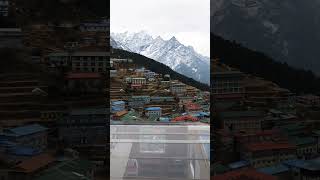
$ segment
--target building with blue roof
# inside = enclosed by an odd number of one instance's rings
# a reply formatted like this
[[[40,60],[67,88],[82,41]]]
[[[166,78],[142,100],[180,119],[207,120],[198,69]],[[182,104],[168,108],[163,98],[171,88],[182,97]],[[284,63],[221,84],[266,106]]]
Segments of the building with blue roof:
[[[206,112],[196,112],[198,113],[193,113],[192,116],[194,117],[198,117],[196,118],[202,119],[206,117],[210,117],[210,114]]]
[[[228,165],[229,168],[234,170],[237,169],[238,169],[250,166],[250,162],[249,162],[245,160],[241,160],[241,161],[234,162],[229,164]]]
[[[170,118],[168,117],[160,117],[159,120],[161,122],[170,122]]]
[[[257,171],[262,173],[271,175],[276,176],[280,179],[291,179],[291,173],[288,167],[282,164],[277,164],[277,165],[266,167],[261,168],[257,169]]]
[[[149,108],[145,108],[146,116],[149,116],[147,117],[152,116],[160,117],[162,113],[162,109],[159,107],[147,107]]]
[[[296,176],[295,179],[319,179],[320,177],[320,163],[316,161],[310,160],[294,159],[296,160],[291,160],[283,162],[283,164],[289,168],[293,173]]]
[[[31,125],[22,126],[4,130],[4,134],[7,136],[13,136],[17,137],[22,136],[33,134],[40,132],[46,131],[49,129],[38,124],[33,124]]]
[[[14,146],[16,147],[9,148],[7,151],[8,154],[18,156],[32,156],[40,154],[42,151],[40,149],[30,148],[32,147],[18,146]]]
[[[13,128],[9,129],[4,129],[0,136],[2,140],[6,138],[7,142],[11,142],[18,145],[41,150],[46,148],[47,146],[47,132],[48,128],[45,127],[38,124],[30,124],[32,125],[27,125]]]
[[[292,160],[284,161],[283,164],[289,167],[292,167],[306,170],[313,171],[318,171],[320,174],[320,163],[310,160],[294,159],[296,160]]]
[[[113,101],[111,104],[111,112],[113,113],[125,110],[125,102],[123,101]]]
[[[286,166],[282,164],[279,164],[277,165],[266,167],[261,168],[257,169],[258,171],[266,174],[275,175],[286,172],[290,171],[288,170],[290,169]]]

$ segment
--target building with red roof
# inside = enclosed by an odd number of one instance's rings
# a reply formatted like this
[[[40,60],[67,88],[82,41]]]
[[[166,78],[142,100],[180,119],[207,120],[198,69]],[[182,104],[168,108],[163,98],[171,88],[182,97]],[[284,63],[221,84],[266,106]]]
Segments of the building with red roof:
[[[131,84],[131,89],[140,89],[144,86],[142,84]]]
[[[194,117],[193,117],[190,115],[184,115],[186,116],[181,116],[177,117],[172,120],[174,122],[189,121],[193,121],[194,122],[200,120],[198,118]]]
[[[264,142],[287,142],[288,140],[286,137],[282,136],[279,130],[275,129],[270,129],[272,130],[264,130],[258,131],[254,133],[236,133],[235,136],[235,142],[237,147],[237,151],[240,152],[246,144]]]
[[[240,154],[241,158],[248,161],[253,167],[257,168],[275,165],[287,160],[295,159],[296,157],[296,146],[287,142],[271,142],[273,141],[268,142],[250,143],[245,145],[243,150]]]
[[[200,105],[195,103],[190,102],[184,105],[184,107],[186,112],[197,112],[202,111],[202,109]]]

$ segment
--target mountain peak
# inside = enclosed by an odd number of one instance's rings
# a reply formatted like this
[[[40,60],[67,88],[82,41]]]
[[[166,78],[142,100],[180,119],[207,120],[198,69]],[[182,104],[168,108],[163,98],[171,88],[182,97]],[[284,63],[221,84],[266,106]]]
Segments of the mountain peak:
[[[168,40],[168,42],[175,44],[181,44],[176,38],[174,35],[173,37]]]
[[[169,41],[178,41],[174,35]]]
[[[140,31],[135,34],[148,34],[147,31],[143,30]]]
[[[164,41],[161,36],[158,36],[153,40],[158,41]]]

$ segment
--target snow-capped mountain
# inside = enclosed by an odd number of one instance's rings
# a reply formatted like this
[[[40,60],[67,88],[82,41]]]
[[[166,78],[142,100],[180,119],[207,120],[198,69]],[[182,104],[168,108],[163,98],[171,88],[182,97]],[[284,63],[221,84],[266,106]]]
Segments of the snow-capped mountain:
[[[111,35],[114,40],[120,45],[127,47],[133,52],[139,52],[142,47],[147,44],[151,43],[153,40],[152,36],[148,35],[146,32],[142,31],[137,33],[132,33],[126,32],[117,34],[113,33]]]
[[[320,0],[310,0],[306,1],[292,0],[216,0],[211,2],[211,31],[225,39],[234,40],[251,49],[263,52],[276,60],[281,61],[298,68],[309,69],[320,76],[320,63],[319,59],[320,53],[319,49],[320,35]]]
[[[122,49],[128,51],[132,51],[127,47],[125,46],[120,43],[118,43],[112,38],[111,37],[110,43],[113,48]]]
[[[159,36],[155,38],[143,31],[136,33],[123,32],[125,33],[111,33],[111,47],[122,49],[140,54],[155,60],[164,64],[168,66],[174,70],[182,74],[192,78],[198,81],[209,84],[210,80],[210,65],[209,58],[202,55],[198,53],[190,46],[186,46],[179,42],[174,36],[168,40],[164,40]]]

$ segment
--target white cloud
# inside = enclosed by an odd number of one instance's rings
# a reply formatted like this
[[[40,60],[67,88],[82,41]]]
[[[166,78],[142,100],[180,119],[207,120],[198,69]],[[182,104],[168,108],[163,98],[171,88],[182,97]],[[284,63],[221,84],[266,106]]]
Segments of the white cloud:
[[[154,36],[161,35],[164,39],[168,39],[173,36],[174,36],[182,43],[193,46],[195,50],[206,56],[210,56],[210,0],[111,0],[110,13],[111,17],[110,22],[112,32],[122,32],[126,31],[135,32],[145,30]]]

